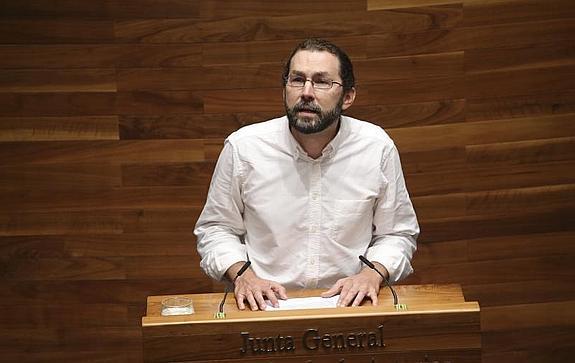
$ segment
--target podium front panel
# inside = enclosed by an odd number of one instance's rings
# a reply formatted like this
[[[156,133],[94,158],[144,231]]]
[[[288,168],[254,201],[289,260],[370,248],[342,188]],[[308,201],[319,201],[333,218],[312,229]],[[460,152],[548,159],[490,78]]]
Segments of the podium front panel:
[[[186,295],[194,301],[195,314],[188,316],[160,316],[159,303],[164,297],[149,297],[148,302],[148,314],[143,319],[144,361],[150,362],[356,362],[481,362],[481,346],[479,308],[476,302],[465,302],[458,285],[398,286],[398,293],[409,310],[396,311],[382,290],[379,307],[370,306],[282,311],[238,311],[232,298],[226,305],[226,319],[216,319],[214,315],[223,294]],[[299,296],[317,296],[319,291],[300,291]]]

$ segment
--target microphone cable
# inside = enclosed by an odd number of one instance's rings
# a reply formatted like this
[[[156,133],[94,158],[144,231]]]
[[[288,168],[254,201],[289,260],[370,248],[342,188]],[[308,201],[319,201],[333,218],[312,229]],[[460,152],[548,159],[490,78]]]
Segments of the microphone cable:
[[[378,270],[374,264],[365,257],[362,255],[359,256],[360,261],[378,273],[383,279],[385,283],[390,290],[393,296],[393,304],[396,310],[407,310],[407,305],[405,304],[399,304],[398,300],[398,296],[386,277]]]
[[[221,302],[220,303],[218,311],[214,316],[217,319],[224,319],[225,317],[224,306],[227,296],[230,291],[229,284],[225,289],[225,293],[223,298]],[[239,277],[248,269],[252,262],[248,260],[240,269],[232,281],[232,286],[234,286],[237,279]]]

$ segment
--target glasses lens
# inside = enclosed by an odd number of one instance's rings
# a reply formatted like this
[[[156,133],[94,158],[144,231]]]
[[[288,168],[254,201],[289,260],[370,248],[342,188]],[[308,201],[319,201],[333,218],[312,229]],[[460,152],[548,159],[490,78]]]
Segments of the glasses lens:
[[[331,81],[323,80],[319,80],[313,83],[315,89],[328,89],[332,87],[332,83]]]
[[[304,78],[296,76],[292,76],[288,78],[287,83],[289,86],[294,87],[303,87],[306,81]]]

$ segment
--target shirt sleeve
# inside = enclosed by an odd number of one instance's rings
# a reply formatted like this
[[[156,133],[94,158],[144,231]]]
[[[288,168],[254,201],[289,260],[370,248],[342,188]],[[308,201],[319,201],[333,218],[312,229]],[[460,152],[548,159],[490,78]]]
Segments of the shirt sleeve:
[[[374,230],[371,242],[367,252],[367,258],[380,263],[385,266],[390,275],[390,282],[396,282],[406,277],[413,272],[411,260],[416,248],[416,240],[419,233],[419,227],[414,209],[407,191],[398,152],[394,144],[383,156],[381,164],[382,182],[380,193],[375,205],[374,218]]]
[[[196,224],[194,232],[197,238],[197,249],[201,259],[200,266],[212,279],[221,280],[229,267],[238,261],[246,261],[246,250],[242,240],[245,230],[242,214],[244,207],[241,197],[241,172],[239,159],[232,144],[227,139],[217,162],[210,185],[205,206]]]

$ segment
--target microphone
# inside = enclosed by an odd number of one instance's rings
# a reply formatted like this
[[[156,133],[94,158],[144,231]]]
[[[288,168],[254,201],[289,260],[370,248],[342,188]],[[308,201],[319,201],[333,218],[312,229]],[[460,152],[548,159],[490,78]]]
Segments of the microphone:
[[[225,289],[225,293],[223,298],[219,306],[218,312],[213,316],[217,319],[223,319],[225,318],[224,305],[228,294],[230,290],[228,285]],[[249,267],[251,265],[251,261],[248,260],[240,269],[232,281],[232,287],[237,279],[237,278],[241,276]]]
[[[384,274],[381,273],[372,262],[362,255],[359,256],[360,261],[378,273],[383,279],[383,280],[392,293],[394,302],[394,307],[398,310],[407,310],[407,305],[398,303],[398,299],[397,295],[395,291]]]

